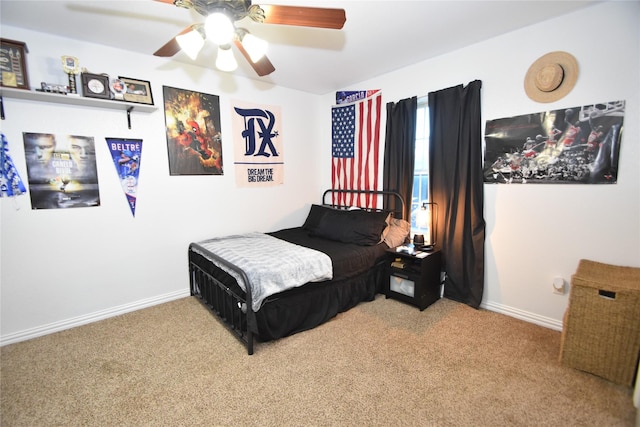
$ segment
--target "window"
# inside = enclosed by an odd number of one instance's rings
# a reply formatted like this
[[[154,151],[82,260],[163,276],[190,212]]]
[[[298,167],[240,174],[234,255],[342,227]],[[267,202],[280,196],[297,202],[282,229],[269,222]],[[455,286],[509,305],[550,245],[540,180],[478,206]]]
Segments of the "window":
[[[429,115],[427,97],[418,98],[416,125],[415,158],[411,207],[411,220],[412,234],[416,233],[423,234],[427,231],[416,224],[416,215],[423,203],[429,201],[429,151],[428,147],[429,141]]]

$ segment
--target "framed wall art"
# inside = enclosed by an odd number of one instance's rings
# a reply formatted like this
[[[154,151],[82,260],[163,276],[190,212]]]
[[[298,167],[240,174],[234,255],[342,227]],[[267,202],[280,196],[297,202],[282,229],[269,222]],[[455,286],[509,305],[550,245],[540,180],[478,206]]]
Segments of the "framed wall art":
[[[26,54],[28,51],[26,44],[23,42],[0,38],[0,62],[2,65],[2,71],[0,75],[0,83],[2,86],[30,90],[26,62]]]
[[[108,75],[86,73],[82,73],[81,76],[83,95],[85,97],[104,99],[110,99],[111,93],[109,86],[109,79]]]
[[[220,128],[220,105],[218,96],[203,93],[163,86],[166,132],[168,151],[170,175],[223,175],[222,142]]]
[[[135,79],[119,76],[119,80],[123,82],[126,86],[126,91],[123,95],[124,101],[138,103],[153,105],[154,104],[152,94],[150,83],[149,81]]]

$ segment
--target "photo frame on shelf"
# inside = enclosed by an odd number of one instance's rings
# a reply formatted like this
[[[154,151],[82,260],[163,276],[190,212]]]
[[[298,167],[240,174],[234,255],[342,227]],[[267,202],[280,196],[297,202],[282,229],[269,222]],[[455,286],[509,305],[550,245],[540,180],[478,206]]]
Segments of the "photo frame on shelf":
[[[143,104],[154,105],[150,82],[143,80],[135,79],[119,76],[118,78],[125,83],[127,89],[123,96],[124,96],[124,101]]]
[[[111,93],[108,75],[102,74],[82,73],[81,75],[83,95],[85,97],[104,99],[110,99]]]
[[[0,61],[2,64],[2,71],[0,74],[0,84],[1,86],[30,90],[26,62],[26,55],[28,52],[27,46],[24,42],[0,38]]]
[[[113,98],[120,101],[124,100],[124,96],[126,93],[127,87],[126,89],[126,84],[121,80],[117,78],[113,78],[110,82],[110,89],[113,95]]]

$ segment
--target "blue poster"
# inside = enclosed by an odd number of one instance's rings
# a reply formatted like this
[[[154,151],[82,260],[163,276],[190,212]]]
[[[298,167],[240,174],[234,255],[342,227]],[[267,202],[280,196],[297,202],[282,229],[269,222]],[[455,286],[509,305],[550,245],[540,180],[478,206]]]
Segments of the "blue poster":
[[[0,197],[10,197],[20,195],[26,192],[26,189],[14,164],[9,154],[9,150],[8,143],[4,134],[1,134],[1,141],[2,145],[0,148],[0,155],[1,159],[0,163],[2,167],[2,173],[0,176]]]
[[[135,212],[137,196],[137,190],[139,175],[142,145],[142,139],[106,138],[107,143],[113,159],[114,163],[120,182],[133,216],[135,217]]]
[[[371,90],[349,91],[342,91],[336,92],[336,104],[344,104],[351,103],[365,99],[380,91],[380,88],[375,90]]]

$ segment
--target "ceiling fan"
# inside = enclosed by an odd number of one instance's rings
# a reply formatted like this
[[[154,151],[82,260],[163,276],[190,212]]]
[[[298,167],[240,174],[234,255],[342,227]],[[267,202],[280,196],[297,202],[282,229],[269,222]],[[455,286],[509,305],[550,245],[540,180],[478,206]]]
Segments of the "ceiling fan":
[[[236,22],[248,17],[253,21],[258,23],[275,24],[332,29],[342,29],[346,20],[344,9],[274,5],[255,5],[249,0],[154,0],[180,7],[194,10],[205,17],[205,23],[192,23],[154,53],[155,56],[170,57],[182,50],[190,57],[195,60],[206,39],[209,39],[219,46],[216,62],[217,69],[230,72],[238,66],[231,50],[232,42],[260,77],[274,72],[275,68],[266,56],[267,42],[252,35],[247,29],[236,26]]]

